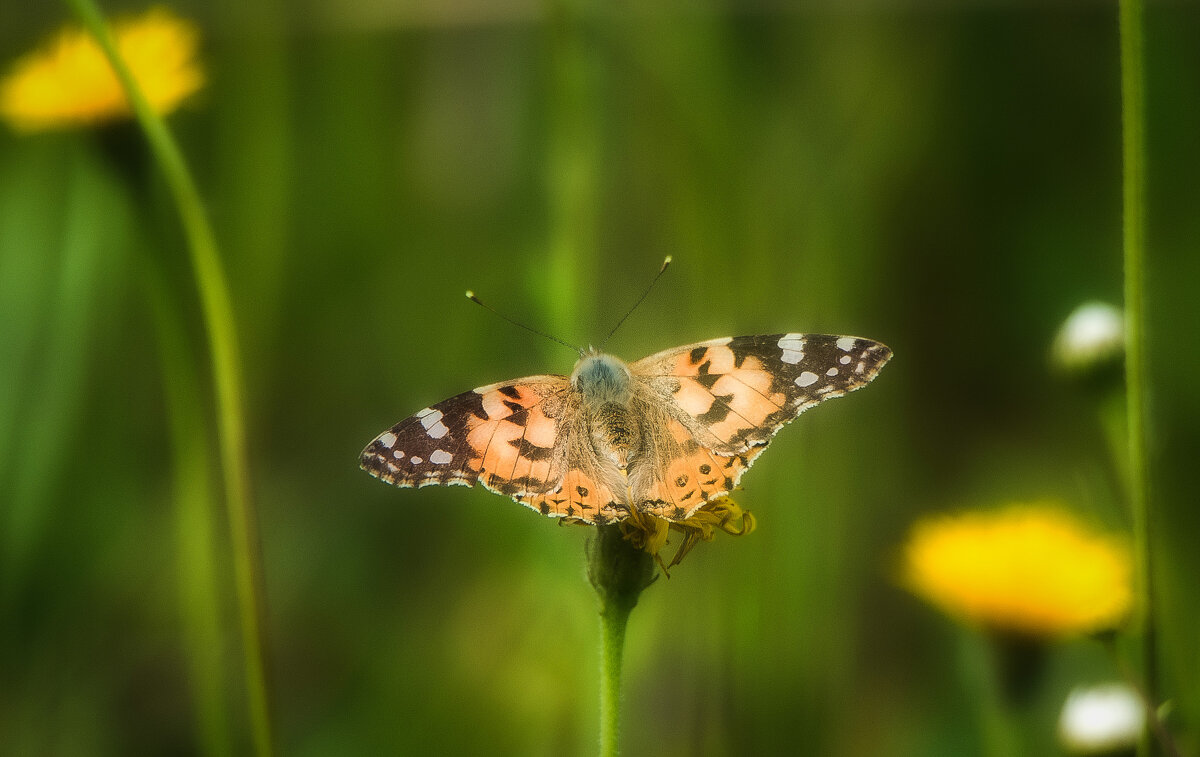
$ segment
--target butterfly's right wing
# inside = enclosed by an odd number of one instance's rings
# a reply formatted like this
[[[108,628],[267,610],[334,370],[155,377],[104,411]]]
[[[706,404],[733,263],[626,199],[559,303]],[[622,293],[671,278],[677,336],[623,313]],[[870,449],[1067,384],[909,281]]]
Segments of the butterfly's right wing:
[[[893,352],[881,342],[850,336],[790,333],[717,339],[664,351],[631,364],[632,374],[655,391],[700,444],[722,455],[737,455],[755,447],[765,446],[782,427],[813,405],[861,388],[874,379]]]
[[[876,341],[848,336],[791,333],[725,338],[679,347],[649,356],[631,365],[631,371],[648,396],[648,412],[662,410],[653,425],[658,430],[648,464],[638,473],[634,495],[639,507],[671,520],[686,519],[704,503],[729,492],[779,430],[805,410],[825,400],[843,395],[868,384],[891,356],[891,349]]]

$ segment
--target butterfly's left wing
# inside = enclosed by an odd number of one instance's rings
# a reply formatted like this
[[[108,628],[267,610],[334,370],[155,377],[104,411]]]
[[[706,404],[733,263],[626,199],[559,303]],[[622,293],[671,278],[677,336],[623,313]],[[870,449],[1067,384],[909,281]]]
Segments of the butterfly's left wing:
[[[380,434],[361,452],[360,467],[383,481],[402,487],[482,483],[495,492],[513,496],[545,488],[565,416],[572,411],[563,404],[569,399],[567,377],[543,374],[476,388],[425,408]]]
[[[706,501],[729,492],[778,431],[805,410],[825,400],[843,395],[868,384],[892,355],[890,348],[876,341],[848,336],[789,333],[717,339],[660,352],[631,364],[631,371],[665,415],[658,425],[662,430],[655,441],[652,466],[660,475],[639,477],[644,483],[634,497],[639,506],[661,516],[677,520],[687,517]]]
[[[607,482],[613,478],[588,451],[586,427],[581,426],[577,397],[565,376],[546,375],[522,378],[478,388],[425,408],[379,435],[361,452],[360,465],[367,473],[400,487],[422,487],[432,485],[482,485],[546,515],[590,522],[617,519],[627,512],[618,488],[616,495]]]

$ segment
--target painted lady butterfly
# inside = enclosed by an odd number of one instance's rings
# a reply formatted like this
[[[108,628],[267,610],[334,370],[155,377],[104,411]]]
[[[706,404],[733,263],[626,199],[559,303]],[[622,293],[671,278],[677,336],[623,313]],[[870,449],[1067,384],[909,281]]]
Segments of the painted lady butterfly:
[[[540,375],[485,386],[425,408],[377,437],[361,452],[360,467],[381,480],[403,487],[478,483],[548,516],[601,524],[628,518],[631,507],[669,521],[684,521],[708,501],[729,493],[778,431],[807,408],[867,385],[893,354],[879,342],[854,337],[795,333],[725,338],[669,349],[630,364],[594,349],[582,355],[570,376]]]

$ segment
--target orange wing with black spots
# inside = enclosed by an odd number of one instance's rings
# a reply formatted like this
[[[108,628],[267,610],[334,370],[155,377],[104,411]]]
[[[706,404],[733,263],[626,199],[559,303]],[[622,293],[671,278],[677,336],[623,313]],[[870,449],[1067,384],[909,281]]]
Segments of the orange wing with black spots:
[[[606,483],[620,473],[614,468],[605,473],[594,455],[579,455],[572,459],[565,459],[560,478],[561,484],[551,491],[517,498],[521,502],[549,516],[572,518],[587,523],[601,524],[622,519],[628,516],[629,510],[623,488],[619,485]]]
[[[742,475],[781,428],[805,410],[825,400],[843,395],[868,384],[892,355],[882,343],[856,337],[792,333],[719,339],[660,352],[630,365],[631,373],[645,386],[648,408],[660,408],[665,418],[656,424],[666,432],[657,434],[632,497],[638,507],[670,520],[686,519],[705,502],[733,491]]]
[[[731,492],[765,446],[755,447],[734,455],[719,454],[697,442],[695,436],[683,422],[664,413],[657,427],[664,431],[651,436],[651,446],[641,467],[631,478],[635,483],[632,496],[639,509],[661,518],[677,521],[685,520],[707,502]]]
[[[632,374],[643,381],[684,424],[699,443],[722,455],[733,455],[767,443],[779,429],[809,407],[867,385],[892,355],[891,350],[879,342],[857,337],[792,333],[718,339],[668,350],[637,361],[630,366]]]
[[[359,464],[371,474],[393,485],[412,487],[445,484],[473,485],[478,482],[505,494],[525,493],[544,487],[560,433],[562,417],[570,400],[568,381],[562,376],[535,376],[478,388],[425,408],[379,435],[362,451]]]
[[[617,518],[628,509],[616,504],[618,498],[605,484],[601,466],[580,450],[578,401],[564,376],[534,376],[474,389],[431,406],[398,423],[372,441],[360,455],[360,467],[383,481],[402,487],[420,487],[432,485],[481,485],[550,516],[572,517],[589,522]]]

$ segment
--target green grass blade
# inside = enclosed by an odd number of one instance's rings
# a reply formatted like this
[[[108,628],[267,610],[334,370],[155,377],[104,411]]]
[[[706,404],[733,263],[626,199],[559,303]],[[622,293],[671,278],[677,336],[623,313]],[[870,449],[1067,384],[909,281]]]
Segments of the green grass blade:
[[[1123,208],[1124,290],[1126,326],[1126,379],[1129,449],[1129,478],[1134,537],[1137,588],[1140,599],[1135,625],[1140,641],[1140,654],[1144,689],[1150,702],[1156,702],[1157,682],[1151,547],[1152,531],[1149,466],[1146,435],[1147,419],[1144,273],[1145,269],[1145,123],[1143,6],[1141,0],[1119,0],[1123,145]],[[1148,730],[1139,744],[1139,755],[1151,754]]]
[[[273,754],[269,701],[261,628],[262,623],[261,574],[246,452],[240,357],[230,294],[212,230],[193,179],[182,154],[162,118],[153,110],[118,52],[94,0],[68,0],[79,17],[100,44],[124,88],[180,214],[206,327],[217,404],[218,436],[234,561],[234,572],[241,625],[245,675],[251,727],[256,755]]]

